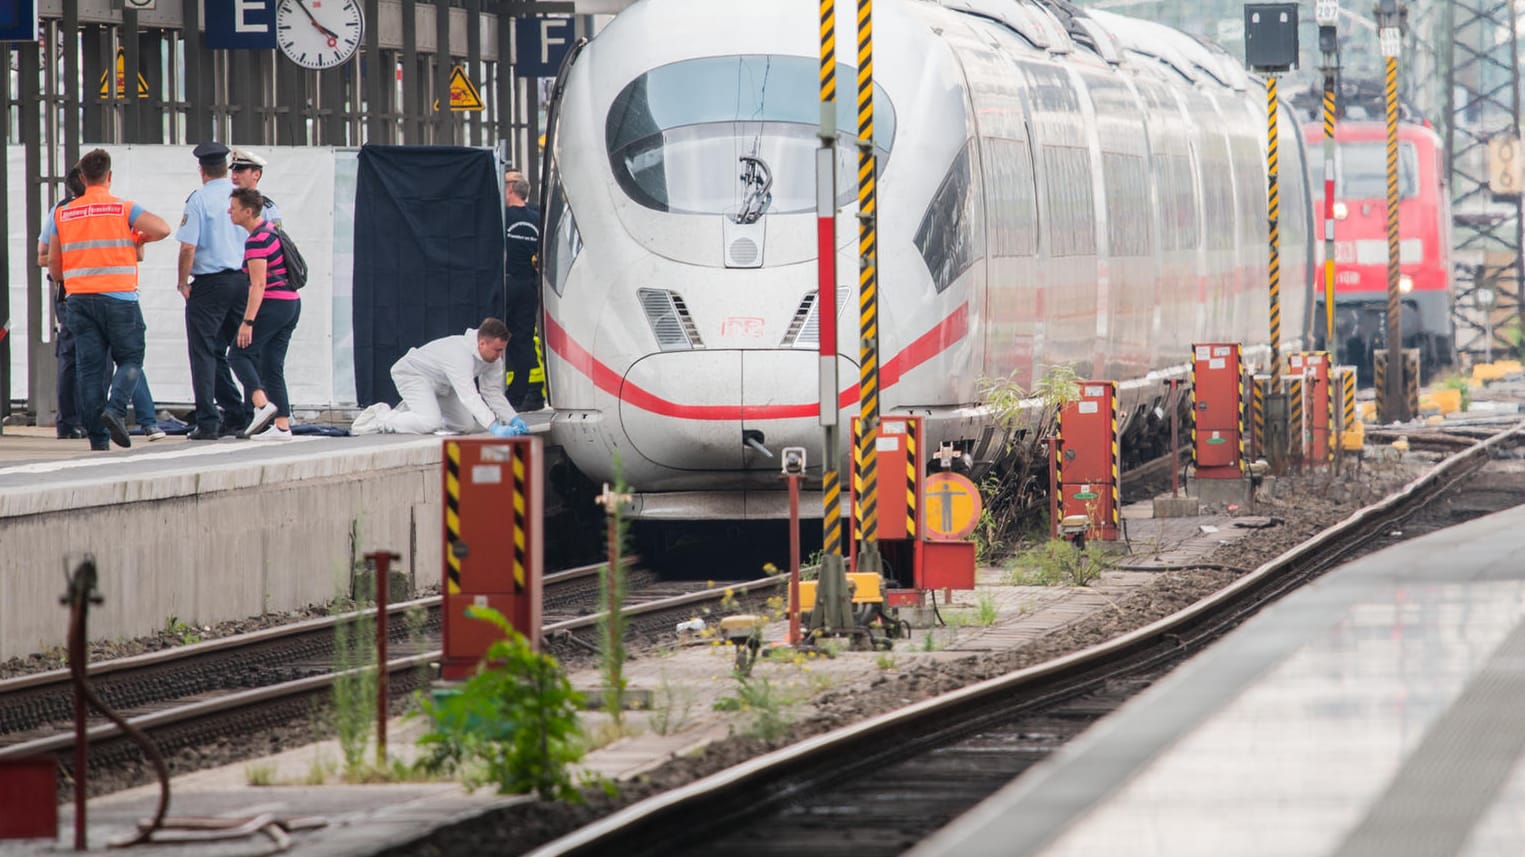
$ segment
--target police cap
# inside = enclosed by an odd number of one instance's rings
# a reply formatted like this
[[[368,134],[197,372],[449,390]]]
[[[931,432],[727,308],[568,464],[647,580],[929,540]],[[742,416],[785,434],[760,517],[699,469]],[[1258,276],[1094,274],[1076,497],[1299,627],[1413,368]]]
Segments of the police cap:
[[[267,160],[250,150],[236,147],[232,149],[230,166],[234,170],[253,168],[262,170],[267,164]]]
[[[228,147],[224,144],[219,142],[204,142],[194,147],[193,154],[203,166],[213,166],[224,163],[229,151]]]

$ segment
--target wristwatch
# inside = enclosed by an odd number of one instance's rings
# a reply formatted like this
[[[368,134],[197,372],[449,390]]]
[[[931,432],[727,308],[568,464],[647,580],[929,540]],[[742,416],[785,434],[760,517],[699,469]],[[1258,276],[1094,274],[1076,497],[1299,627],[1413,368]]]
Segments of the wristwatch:
[[[256,322],[254,320],[245,318],[247,319],[242,319],[242,323],[252,328]]]

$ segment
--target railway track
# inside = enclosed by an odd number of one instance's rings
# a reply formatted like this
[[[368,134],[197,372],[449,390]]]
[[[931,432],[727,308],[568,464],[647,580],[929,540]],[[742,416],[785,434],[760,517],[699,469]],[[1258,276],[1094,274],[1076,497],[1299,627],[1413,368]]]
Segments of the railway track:
[[[92,664],[89,673],[97,693],[133,725],[151,737],[165,754],[294,722],[309,722],[314,705],[323,705],[342,670],[336,669],[336,628],[343,623],[374,617],[374,610],[366,610],[129,658]],[[52,753],[66,769],[72,768],[73,732],[73,690],[67,670],[31,675],[0,682],[0,760]],[[661,584],[649,570],[633,569],[628,580],[632,593],[626,604],[629,634],[638,641],[643,635],[670,634],[674,623],[706,609],[717,610],[729,591],[735,608],[746,609],[782,592],[782,576],[726,586]],[[547,615],[542,634],[550,650],[569,660],[598,651],[594,641],[602,613],[592,609],[599,593],[598,566],[589,566],[546,576],[543,588]],[[395,700],[429,684],[441,655],[439,648],[440,598],[436,596],[391,605],[389,684]],[[93,718],[87,730],[93,769],[135,763],[142,756],[115,725]],[[422,623],[402,621],[411,613],[426,616]]]
[[[1519,423],[1446,459],[1397,494],[1368,507],[1242,577],[1216,595],[1175,614],[1102,645],[991,680],[779,750],[631,807],[531,852],[531,857],[614,854],[624,857],[726,854],[730,857],[797,854],[867,856],[900,854],[974,805],[1173,668],[1270,603],[1391,534],[1408,519],[1419,520],[1460,495],[1458,484],[1479,473],[1501,449],[1525,443],[1525,423]]]

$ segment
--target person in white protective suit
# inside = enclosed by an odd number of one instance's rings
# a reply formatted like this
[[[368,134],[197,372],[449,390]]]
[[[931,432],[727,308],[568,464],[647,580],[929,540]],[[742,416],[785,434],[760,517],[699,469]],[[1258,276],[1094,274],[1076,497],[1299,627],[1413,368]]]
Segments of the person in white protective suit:
[[[476,328],[411,349],[391,367],[391,377],[403,401],[395,410],[385,403],[374,404],[360,414],[351,426],[351,434],[393,433],[426,434],[443,431],[467,433],[486,431],[498,436],[509,437],[528,433],[528,427],[506,400],[504,353],[510,335],[503,321],[488,317]]]

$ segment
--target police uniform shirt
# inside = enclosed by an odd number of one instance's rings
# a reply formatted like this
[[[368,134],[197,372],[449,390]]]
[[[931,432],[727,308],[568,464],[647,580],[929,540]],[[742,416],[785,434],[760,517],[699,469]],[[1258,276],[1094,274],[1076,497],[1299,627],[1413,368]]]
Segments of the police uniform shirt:
[[[187,198],[185,211],[175,236],[178,241],[196,247],[191,274],[197,276],[226,271],[237,271],[242,269],[247,231],[232,222],[228,212],[229,200],[234,187],[230,179],[224,176],[206,182]]]
[[[505,276],[509,278],[531,278],[535,277],[534,258],[538,251],[539,239],[539,211],[531,206],[511,206],[504,209],[506,248]]]
[[[283,229],[282,216],[279,208],[267,195],[264,199],[263,218],[275,227]]]

